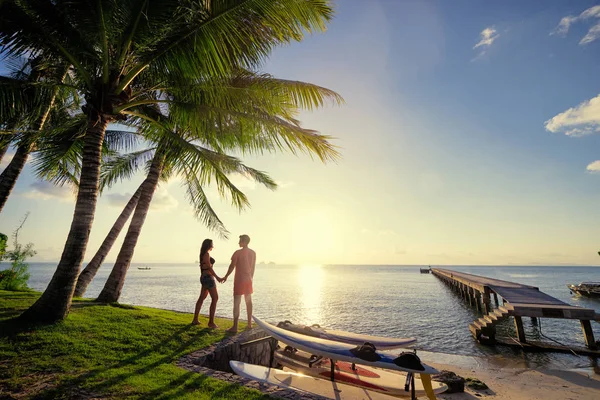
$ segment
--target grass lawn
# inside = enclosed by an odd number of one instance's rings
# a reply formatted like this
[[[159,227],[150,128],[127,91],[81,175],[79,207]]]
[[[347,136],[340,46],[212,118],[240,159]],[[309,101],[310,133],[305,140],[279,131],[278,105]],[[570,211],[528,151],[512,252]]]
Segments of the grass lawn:
[[[178,368],[174,364],[181,356],[207,346],[221,340],[232,323],[228,320],[218,320],[219,330],[206,329],[207,319],[203,318],[200,326],[191,326],[192,315],[188,314],[136,306],[112,305],[99,305],[87,300],[75,300],[67,320],[54,325],[32,327],[22,326],[11,320],[33,303],[41,294],[34,292],[14,292],[0,291],[0,399],[23,398],[120,398],[163,399],[206,399],[210,398],[247,399],[268,398],[259,392]]]

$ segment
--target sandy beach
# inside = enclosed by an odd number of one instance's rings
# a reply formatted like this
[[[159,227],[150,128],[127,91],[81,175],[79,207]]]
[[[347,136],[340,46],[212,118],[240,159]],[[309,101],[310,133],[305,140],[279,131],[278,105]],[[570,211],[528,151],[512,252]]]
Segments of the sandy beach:
[[[474,390],[465,386],[465,393],[439,394],[438,399],[457,400],[485,399],[528,400],[589,400],[600,399],[600,376],[592,371],[570,371],[508,367],[498,368],[471,368],[460,366],[431,363],[430,364],[441,370],[449,370],[465,378],[470,377],[479,379],[488,385],[489,389],[483,390]]]

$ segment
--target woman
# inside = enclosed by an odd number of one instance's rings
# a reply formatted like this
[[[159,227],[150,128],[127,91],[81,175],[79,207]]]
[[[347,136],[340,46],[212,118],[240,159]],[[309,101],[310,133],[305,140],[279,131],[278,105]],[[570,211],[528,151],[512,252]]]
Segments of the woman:
[[[200,254],[200,260],[201,278],[200,276],[201,288],[200,295],[195,308],[194,318],[192,322],[193,325],[198,325],[199,323],[198,317],[204,300],[209,293],[211,297],[208,328],[219,328],[214,322],[214,318],[218,299],[218,294],[215,279],[220,282],[222,282],[221,278],[217,276],[213,269],[213,266],[215,261],[209,254],[213,247],[213,243],[211,239],[205,239],[202,244]]]

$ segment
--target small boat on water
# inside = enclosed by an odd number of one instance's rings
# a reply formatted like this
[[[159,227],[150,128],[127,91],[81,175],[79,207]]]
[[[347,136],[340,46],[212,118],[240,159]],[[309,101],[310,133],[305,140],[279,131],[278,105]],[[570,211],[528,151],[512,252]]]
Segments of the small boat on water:
[[[149,270],[152,268],[148,266],[144,266],[146,267],[138,267],[139,270]]]
[[[600,282],[583,282],[578,285],[572,285],[574,284],[567,285],[571,292],[574,292],[580,295],[591,297],[600,297]]]

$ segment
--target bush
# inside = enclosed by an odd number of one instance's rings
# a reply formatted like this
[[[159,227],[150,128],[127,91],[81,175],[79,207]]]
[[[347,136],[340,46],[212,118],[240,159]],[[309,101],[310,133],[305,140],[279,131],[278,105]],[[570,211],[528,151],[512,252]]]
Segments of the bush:
[[[6,244],[8,240],[8,238],[5,234],[1,233],[0,234],[0,260],[2,260],[6,250]]]
[[[0,290],[23,291],[29,289],[27,283],[30,276],[28,272],[28,264],[24,262],[27,258],[36,254],[32,243],[30,243],[23,245],[18,242],[18,235],[19,231],[23,226],[28,216],[28,212],[23,219],[20,225],[13,233],[13,249],[5,252],[2,257],[4,259],[11,260],[11,268],[9,269],[0,271]]]

